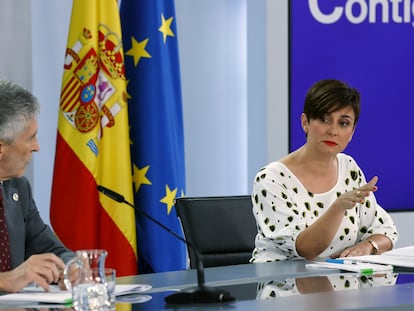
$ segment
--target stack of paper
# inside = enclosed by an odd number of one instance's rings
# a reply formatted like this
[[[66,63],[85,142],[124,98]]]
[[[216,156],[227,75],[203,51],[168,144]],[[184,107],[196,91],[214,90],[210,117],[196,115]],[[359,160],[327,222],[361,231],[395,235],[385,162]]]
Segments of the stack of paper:
[[[393,267],[410,268],[414,268],[414,246],[409,246],[407,247],[399,248],[385,252],[379,255],[372,255],[348,257],[333,259],[329,259],[323,262],[313,262],[305,266],[308,268],[333,268],[348,271],[364,273],[368,273],[372,271],[371,273],[392,271]]]
[[[393,266],[389,265],[376,264],[372,263],[367,263],[346,259],[329,259],[325,261],[315,261],[306,265],[306,268],[330,268],[353,272],[356,272],[360,274],[368,274],[385,273],[393,271]]]
[[[414,246],[409,246],[407,247],[399,248],[385,252],[379,255],[375,255],[359,256],[343,258],[344,259],[353,260],[361,262],[375,263],[380,264],[391,265],[395,267],[414,268]]]
[[[61,290],[56,286],[50,286],[50,292],[45,292],[42,288],[34,286],[30,286],[25,288],[21,291],[17,293],[4,294],[0,296],[0,302],[37,302],[57,304],[71,304],[72,300],[72,296],[70,292]]]
[[[41,287],[30,286],[23,289],[21,292],[8,294],[0,295],[0,302],[34,302],[41,303],[64,304],[68,305],[72,303],[72,297],[71,292],[67,291],[62,291],[56,286],[51,286],[49,292],[45,292]],[[115,292],[116,296],[135,295],[149,290],[152,286],[145,284],[132,284],[128,285],[118,284],[115,287]]]

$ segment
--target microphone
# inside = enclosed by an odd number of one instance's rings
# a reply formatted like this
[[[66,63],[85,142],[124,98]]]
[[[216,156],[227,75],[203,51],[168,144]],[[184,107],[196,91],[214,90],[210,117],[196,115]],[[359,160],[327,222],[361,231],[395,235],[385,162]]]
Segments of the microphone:
[[[176,233],[166,226],[145,212],[144,210],[125,200],[124,196],[99,184],[97,190],[117,202],[124,203],[128,205],[145,217],[165,230],[176,238],[184,243],[194,251],[197,261],[197,278],[198,286],[184,290],[165,297],[165,302],[173,304],[184,304],[207,303],[230,302],[235,300],[228,291],[217,288],[209,287],[205,285],[204,266],[199,252],[194,245],[184,239]]]

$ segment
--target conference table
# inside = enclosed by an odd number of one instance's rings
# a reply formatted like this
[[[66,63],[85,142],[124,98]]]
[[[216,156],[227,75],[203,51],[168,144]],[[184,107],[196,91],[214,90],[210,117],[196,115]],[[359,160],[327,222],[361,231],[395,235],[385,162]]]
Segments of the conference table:
[[[132,303],[133,310],[293,310],[309,310],[313,311],[340,310],[414,310],[414,272],[409,270],[396,270],[386,273],[371,275],[365,275],[333,269],[306,267],[307,261],[303,260],[247,264],[204,268],[205,286],[222,289],[228,292],[236,299],[232,302],[218,303],[186,304],[167,304],[163,298],[175,293],[197,287],[197,270],[174,271],[117,278],[117,284],[148,284],[153,287],[143,294],[148,300],[141,303]],[[117,304],[117,309],[122,307],[122,304]]]
[[[367,275],[351,272],[345,272],[341,270],[307,266],[308,262],[304,260],[247,264],[204,268],[205,285],[210,289],[224,290],[233,297],[235,301],[191,304],[173,304],[165,302],[165,298],[176,293],[187,293],[189,289],[197,288],[198,282],[197,269],[127,276],[117,278],[117,284],[139,284],[152,286],[149,290],[122,298],[116,305],[116,311],[179,310],[196,310],[200,311],[209,310],[259,310],[286,310],[290,311],[303,310],[315,311],[348,310],[378,310],[382,311],[395,310],[414,310],[414,271],[395,269],[386,273]],[[17,308],[13,305],[0,304],[0,309],[5,309],[18,311],[29,310],[73,310],[62,306],[33,305],[27,306],[21,305]]]

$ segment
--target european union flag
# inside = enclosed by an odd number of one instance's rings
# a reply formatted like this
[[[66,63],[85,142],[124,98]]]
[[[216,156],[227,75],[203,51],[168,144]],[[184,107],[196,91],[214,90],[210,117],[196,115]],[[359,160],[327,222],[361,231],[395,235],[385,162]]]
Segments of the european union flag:
[[[185,184],[183,126],[178,49],[175,13],[173,0],[121,0],[121,19],[125,57],[130,127],[133,173],[135,192],[135,204],[176,233],[182,236],[182,231],[174,207],[175,198],[184,194]],[[138,257],[138,269],[139,273],[179,270],[186,268],[186,247],[184,243],[138,213],[136,217]]]

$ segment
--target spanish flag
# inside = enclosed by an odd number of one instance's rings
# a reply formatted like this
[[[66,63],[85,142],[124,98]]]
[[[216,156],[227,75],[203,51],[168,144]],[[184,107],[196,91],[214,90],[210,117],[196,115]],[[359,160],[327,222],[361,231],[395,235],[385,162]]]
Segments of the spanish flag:
[[[50,214],[51,223],[55,232],[65,245],[73,250],[97,248],[108,250],[108,256],[104,266],[115,268],[118,276],[137,274],[137,260],[135,214],[134,209],[126,204],[116,202],[97,192],[97,186],[101,185],[122,194],[126,201],[133,203],[133,191],[129,131],[128,111],[124,60],[118,4],[116,0],[74,0],[65,58],[60,103]]]

